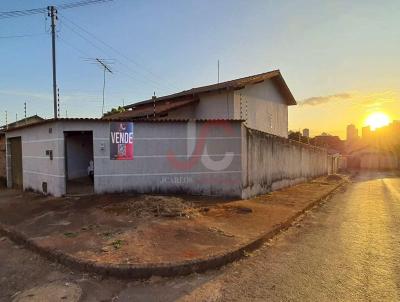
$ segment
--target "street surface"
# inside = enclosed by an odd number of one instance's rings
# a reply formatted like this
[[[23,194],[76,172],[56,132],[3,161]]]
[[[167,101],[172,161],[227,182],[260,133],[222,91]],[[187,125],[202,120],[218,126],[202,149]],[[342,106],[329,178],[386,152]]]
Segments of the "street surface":
[[[50,263],[33,253],[15,245],[4,238],[0,240],[0,301],[46,301],[45,296],[58,297],[63,301],[123,301],[174,301],[179,299],[190,301],[400,301],[400,178],[392,173],[364,172],[355,178],[354,181],[328,201],[308,212],[288,230],[284,232],[244,259],[219,270],[178,278],[165,279],[156,277],[143,282],[96,277],[72,271],[62,266]]]

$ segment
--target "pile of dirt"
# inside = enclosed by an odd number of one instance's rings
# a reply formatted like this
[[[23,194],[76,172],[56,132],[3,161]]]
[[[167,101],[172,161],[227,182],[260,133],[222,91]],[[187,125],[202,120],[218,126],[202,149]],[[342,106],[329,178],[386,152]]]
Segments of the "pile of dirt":
[[[340,175],[336,174],[332,174],[328,176],[327,176],[326,180],[329,181],[339,181],[343,179],[344,178]]]
[[[126,201],[110,204],[101,208],[105,211],[119,215],[127,215],[137,217],[191,217],[196,215],[199,211],[193,205],[193,204],[180,198],[169,196],[165,196],[145,195],[140,198],[129,199]]]

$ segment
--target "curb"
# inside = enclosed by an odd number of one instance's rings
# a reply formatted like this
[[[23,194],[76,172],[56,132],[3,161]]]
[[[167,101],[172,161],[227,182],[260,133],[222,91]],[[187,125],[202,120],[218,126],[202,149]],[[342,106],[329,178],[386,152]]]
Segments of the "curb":
[[[241,258],[247,253],[259,248],[263,243],[272,238],[280,232],[289,228],[293,222],[300,216],[330,195],[339,188],[348,182],[343,180],[331,190],[316,200],[307,205],[304,209],[296,213],[286,221],[278,225],[273,229],[263,234],[250,242],[246,243],[235,249],[221,254],[218,254],[205,258],[184,261],[176,263],[163,263],[140,265],[125,265],[103,264],[92,261],[84,260],[64,253],[60,250],[47,248],[39,245],[20,232],[5,225],[0,223],[0,235],[7,237],[14,242],[23,246],[51,261],[59,263],[71,268],[82,272],[93,273],[106,276],[111,276],[119,278],[146,279],[152,276],[170,277],[195,273],[200,273],[212,269],[216,269]]]

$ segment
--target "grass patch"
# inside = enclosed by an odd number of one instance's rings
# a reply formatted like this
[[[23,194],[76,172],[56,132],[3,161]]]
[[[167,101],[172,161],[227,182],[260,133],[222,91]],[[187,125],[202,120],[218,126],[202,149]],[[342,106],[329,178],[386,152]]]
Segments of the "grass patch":
[[[120,249],[125,242],[122,240],[119,239],[114,241],[110,244],[116,249]]]
[[[70,238],[74,238],[78,236],[78,233],[74,232],[66,232],[65,231],[64,236]]]

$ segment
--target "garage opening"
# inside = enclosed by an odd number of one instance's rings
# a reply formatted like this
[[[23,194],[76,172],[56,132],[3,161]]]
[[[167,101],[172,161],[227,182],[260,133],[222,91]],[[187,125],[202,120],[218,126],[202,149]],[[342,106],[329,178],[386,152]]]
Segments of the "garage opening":
[[[22,189],[23,187],[23,180],[22,159],[22,146],[21,137],[18,137],[14,138],[10,138],[9,141],[10,146],[11,164],[11,173],[12,187],[18,189]]]
[[[94,191],[94,170],[93,147],[93,135],[92,131],[70,131],[64,132],[65,144],[66,190],[66,194],[92,194]]]

